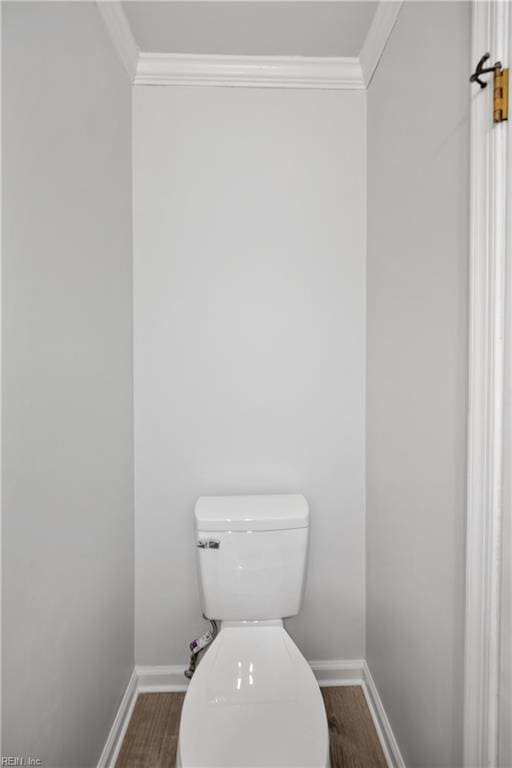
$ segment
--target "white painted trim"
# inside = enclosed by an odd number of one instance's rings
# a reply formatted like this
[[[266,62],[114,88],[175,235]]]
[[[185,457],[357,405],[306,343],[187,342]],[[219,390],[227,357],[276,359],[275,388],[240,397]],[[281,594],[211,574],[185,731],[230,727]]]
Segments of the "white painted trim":
[[[395,2],[381,0],[378,6],[359,55],[359,61],[363,77],[366,87],[368,87],[374,74],[387,43],[398,17],[403,3],[402,0]]]
[[[132,83],[135,76],[139,57],[139,50],[127,19],[121,4],[118,0],[107,0],[103,1],[97,0],[97,5],[115,49]]]
[[[150,692],[174,692],[185,691],[188,686],[188,681],[184,676],[185,666],[168,665],[170,666],[137,666],[136,669],[139,692],[145,693]],[[314,660],[309,663],[321,687],[363,684],[364,660],[346,660],[324,661]]]
[[[507,122],[495,126],[492,121],[492,82],[485,90],[472,86],[471,127],[471,201],[468,464],[465,675],[464,720],[464,765],[468,768],[478,767],[495,768],[498,760],[499,682],[499,650],[503,456],[504,335],[509,332],[504,321],[506,306],[505,280],[507,257]],[[509,2],[473,2],[472,66],[487,51],[491,52],[492,61],[499,60],[509,64]]]
[[[370,83],[400,11],[403,0],[389,1],[381,0],[369,29],[359,57],[247,56],[140,52],[121,4],[118,0],[96,0],[99,10],[118,55],[132,82],[136,85],[177,85],[200,86],[279,88],[321,89],[338,90],[364,90]]]
[[[0,692],[3,690],[3,657],[2,648],[3,626],[3,602],[2,598],[3,592],[3,565],[2,561],[3,543],[3,477],[2,473],[3,461],[2,449],[3,441],[3,423],[2,414],[4,409],[0,406]],[[3,311],[2,305],[3,285],[3,254],[2,250],[3,236],[3,220],[2,216],[3,206],[3,196],[2,131],[1,106],[0,108],[0,404],[3,404],[3,395],[2,384],[3,378],[2,371],[3,349],[3,327],[2,323]],[[2,67],[3,55],[2,45],[3,35],[2,27],[3,23],[3,2],[0,2],[0,105],[4,104],[2,91],[3,75]],[[3,755],[2,746],[2,728],[3,716],[2,697],[0,693],[0,756]]]
[[[405,768],[405,763],[401,753],[383,704],[367,663],[363,661],[363,692],[383,751],[389,768]]]
[[[387,764],[391,768],[406,768],[404,761],[377,689],[366,661],[363,661],[363,690],[384,754]]]
[[[185,691],[188,686],[188,681],[183,674],[187,666],[171,665],[165,666],[136,666],[138,693],[161,692],[176,692]]]
[[[287,88],[330,89],[364,89],[365,85],[358,58],[263,56],[204,55],[150,53],[140,52],[134,85],[168,85]]]
[[[361,685],[363,682],[364,660],[336,660],[332,661],[316,660],[312,660],[308,662],[318,682],[321,687],[332,687],[350,685]]]
[[[117,712],[114,721],[98,763],[97,768],[114,768],[135,704],[138,695],[137,676],[135,668],[131,676]]]

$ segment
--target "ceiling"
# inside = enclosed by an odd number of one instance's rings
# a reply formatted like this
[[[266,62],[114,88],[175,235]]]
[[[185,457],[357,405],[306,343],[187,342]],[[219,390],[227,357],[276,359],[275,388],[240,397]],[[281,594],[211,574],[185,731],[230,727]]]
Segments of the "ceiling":
[[[164,53],[313,56],[322,57],[336,56],[347,57],[358,56],[378,3],[361,0],[356,2],[311,0],[290,1],[268,0],[238,2],[209,0],[152,0],[136,1],[128,0],[123,6],[137,44],[143,52]]]

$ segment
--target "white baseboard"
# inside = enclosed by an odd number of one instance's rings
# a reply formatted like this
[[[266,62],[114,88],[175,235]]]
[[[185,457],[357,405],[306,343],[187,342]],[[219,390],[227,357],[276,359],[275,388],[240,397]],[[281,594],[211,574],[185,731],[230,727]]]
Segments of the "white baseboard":
[[[348,686],[353,685],[361,686],[363,691],[389,768],[406,768],[381,700],[367,664],[365,660],[313,660],[309,662],[320,687]],[[97,768],[114,768],[138,693],[183,692],[188,688],[188,681],[184,676],[185,666],[174,665],[160,666],[143,666],[137,665],[129,682],[99,762]]]
[[[185,666],[137,666],[136,670],[138,681],[138,692],[142,693],[159,692],[174,692],[185,691],[188,686],[188,681],[184,676]],[[309,663],[321,687],[351,685],[362,685],[364,678],[364,660],[336,660],[330,661],[314,660]]]
[[[138,684],[136,670],[134,669],[130,678],[102,752],[98,763],[97,768],[114,768],[135,704],[138,693]]]
[[[363,661],[363,690],[384,754],[387,764],[391,768],[406,768],[405,764],[377,689],[366,661]]]
[[[341,686],[362,685],[363,681],[364,665],[364,660],[310,660],[309,663],[320,687],[332,687]]]
[[[184,674],[186,666],[172,665],[166,666],[136,666],[135,670],[138,682],[137,687],[139,693],[174,692],[186,691],[188,685],[188,681]]]

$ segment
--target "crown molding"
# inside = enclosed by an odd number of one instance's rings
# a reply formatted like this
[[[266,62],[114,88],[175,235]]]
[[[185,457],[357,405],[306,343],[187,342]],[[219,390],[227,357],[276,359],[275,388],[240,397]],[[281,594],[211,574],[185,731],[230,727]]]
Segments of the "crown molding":
[[[97,6],[112,42],[120,60],[126,71],[132,83],[136,73],[139,56],[139,50],[127,19],[121,4],[118,0],[108,0],[104,1],[97,1]]]
[[[118,0],[98,0],[97,5],[115,49],[131,81],[136,85],[170,85],[316,89],[341,90],[364,90],[370,83],[402,7],[403,0],[381,0],[369,29],[359,57],[247,56],[140,52],[121,4]]]
[[[359,62],[366,88],[368,87],[371,81],[395,24],[403,4],[402,0],[396,1],[391,1],[381,0],[377,8],[359,56]]]
[[[325,57],[251,56],[171,54],[146,53],[140,52],[134,83],[136,85],[170,85],[284,88],[360,90],[366,88],[358,58]]]

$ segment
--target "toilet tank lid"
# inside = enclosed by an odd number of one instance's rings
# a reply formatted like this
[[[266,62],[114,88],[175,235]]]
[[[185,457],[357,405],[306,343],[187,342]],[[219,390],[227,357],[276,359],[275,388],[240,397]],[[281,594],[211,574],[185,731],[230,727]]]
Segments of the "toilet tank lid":
[[[308,527],[309,515],[308,502],[302,494],[276,494],[272,495],[218,496],[201,497],[196,501],[195,510],[196,529],[200,531],[233,531],[237,532],[258,531],[284,530]]]

